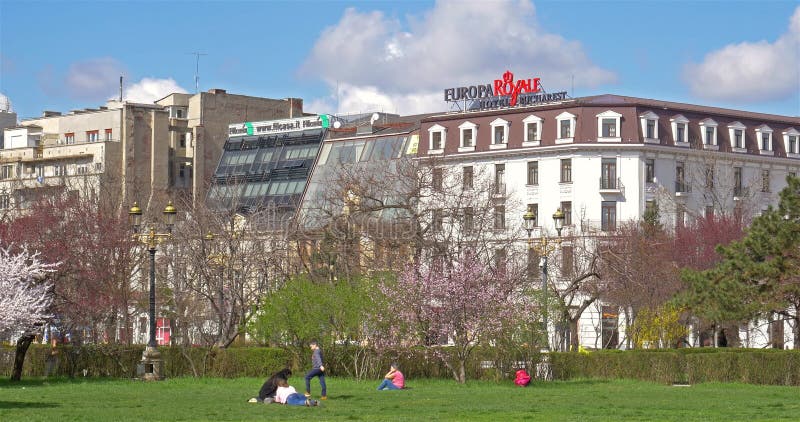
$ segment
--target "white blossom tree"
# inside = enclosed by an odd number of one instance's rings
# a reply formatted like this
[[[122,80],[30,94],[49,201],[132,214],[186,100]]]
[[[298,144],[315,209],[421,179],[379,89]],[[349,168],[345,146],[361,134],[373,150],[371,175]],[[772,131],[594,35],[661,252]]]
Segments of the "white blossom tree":
[[[39,258],[39,253],[31,253],[25,247],[17,253],[12,252],[11,247],[0,247],[0,337],[9,337],[13,335],[20,335],[17,346],[14,369],[11,380],[19,380],[25,354],[33,338],[32,332],[43,324],[51,317],[50,308],[53,298],[51,292],[52,285],[44,280],[47,274],[55,270],[56,264],[49,264],[42,262]]]

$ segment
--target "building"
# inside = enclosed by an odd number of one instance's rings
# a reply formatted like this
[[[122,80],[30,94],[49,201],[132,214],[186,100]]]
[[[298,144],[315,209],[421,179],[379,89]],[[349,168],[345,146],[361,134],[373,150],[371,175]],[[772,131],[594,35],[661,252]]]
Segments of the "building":
[[[151,104],[110,101],[104,106],[94,109],[74,110],[67,114],[45,111],[41,117],[21,120],[19,127],[4,130],[6,141],[0,153],[0,164],[3,170],[0,179],[0,205],[19,210],[27,208],[37,195],[48,194],[54,189],[84,192],[93,191],[117,196],[120,205],[137,201],[145,210],[152,195],[166,193],[183,195],[192,200],[204,198],[214,165],[218,162],[229,124],[249,118],[268,119],[302,115],[302,100],[292,98],[280,100],[229,94],[219,88],[196,94],[171,94]]]
[[[757,113],[613,95],[604,95],[572,99],[556,94],[544,99],[540,94],[521,95],[514,106],[509,96],[467,100],[463,111],[440,114],[422,119],[419,158],[431,161],[451,175],[472,173],[480,168],[494,175],[493,194],[496,198],[495,225],[498,236],[514,236],[509,230],[519,230],[519,225],[506,222],[520,221],[525,208],[541,216],[549,216],[559,209],[565,213],[562,248],[571,248],[571,239],[586,235],[600,237],[614,232],[620,222],[640,219],[648,207],[657,207],[666,226],[681,225],[702,214],[721,213],[740,216],[755,215],[778,200],[777,194],[785,185],[786,176],[800,172],[800,118]],[[623,337],[621,315],[598,302],[583,313],[576,327],[550,327],[551,332],[563,330],[562,337],[576,336],[583,347],[623,347],[618,341]],[[783,339],[772,339],[763,324],[753,323],[751,333],[742,332],[751,347],[761,347],[771,343],[791,347],[791,329],[769,331],[786,333]],[[545,234],[556,236],[552,219],[539,217],[538,223]],[[523,209],[506,207],[504,202],[513,197],[522,202]]]

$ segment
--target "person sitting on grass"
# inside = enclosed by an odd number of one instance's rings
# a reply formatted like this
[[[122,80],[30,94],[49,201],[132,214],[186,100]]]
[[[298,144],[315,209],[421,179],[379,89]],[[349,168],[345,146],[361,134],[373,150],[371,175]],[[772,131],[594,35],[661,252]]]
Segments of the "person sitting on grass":
[[[287,380],[278,380],[278,387],[275,396],[275,402],[295,406],[318,406],[320,402],[305,397],[303,394],[297,393],[294,387],[288,385]]]
[[[390,371],[386,374],[382,383],[378,386],[377,390],[397,390],[405,388],[404,380],[404,376],[400,370],[397,363],[392,363],[390,367]]]
[[[283,380],[288,382],[288,379],[292,373],[291,369],[285,368],[273,374],[270,378],[265,381],[260,390],[258,396],[250,399],[249,403],[261,403],[268,404],[273,403],[278,386],[278,381]]]

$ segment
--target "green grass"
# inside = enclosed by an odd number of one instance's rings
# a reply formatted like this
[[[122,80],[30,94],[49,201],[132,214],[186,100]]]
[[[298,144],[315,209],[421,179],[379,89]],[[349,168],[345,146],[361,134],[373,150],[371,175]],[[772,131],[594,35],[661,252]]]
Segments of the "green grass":
[[[688,387],[675,387],[636,381],[605,381],[593,380],[535,383],[529,388],[517,388],[511,382],[497,383],[474,381],[461,386],[450,380],[411,380],[407,391],[374,391],[379,381],[365,382],[328,377],[329,399],[319,408],[294,407],[279,405],[250,404],[245,401],[256,393],[263,380],[251,378],[229,379],[201,379],[181,378],[152,383],[125,380],[81,379],[30,379],[17,384],[0,379],[0,421],[59,421],[82,420],[100,421],[149,420],[284,420],[291,419],[387,421],[392,420],[527,420],[590,421],[625,420],[670,421],[703,420],[797,420],[800,413],[800,390],[796,387],[761,386],[738,384],[705,384]],[[302,378],[294,377],[289,382],[302,392]],[[316,378],[312,384],[313,393],[320,393]]]

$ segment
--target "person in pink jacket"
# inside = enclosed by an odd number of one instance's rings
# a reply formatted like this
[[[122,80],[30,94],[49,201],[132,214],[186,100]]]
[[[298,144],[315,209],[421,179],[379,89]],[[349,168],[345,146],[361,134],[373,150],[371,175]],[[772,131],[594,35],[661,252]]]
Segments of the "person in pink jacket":
[[[397,390],[405,388],[404,376],[400,370],[397,363],[392,363],[390,367],[390,371],[386,374],[382,383],[378,386],[377,390]]]

